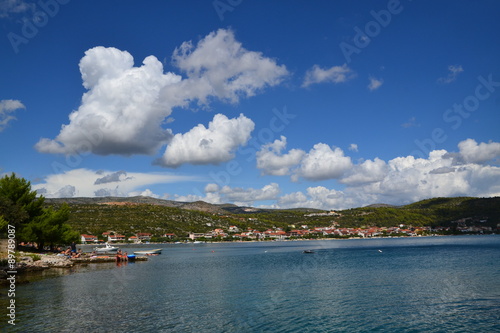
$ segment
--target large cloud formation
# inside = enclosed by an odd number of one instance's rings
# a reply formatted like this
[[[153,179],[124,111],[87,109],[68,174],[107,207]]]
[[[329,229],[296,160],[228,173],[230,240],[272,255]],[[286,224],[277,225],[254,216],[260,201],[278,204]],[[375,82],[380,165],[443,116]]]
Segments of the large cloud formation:
[[[273,176],[298,175],[304,161],[321,151],[333,163],[339,159],[352,166],[339,172],[338,168],[332,164],[331,171],[326,172],[329,163],[325,163],[323,175],[330,175],[328,180],[334,180],[342,185],[337,188],[328,188],[324,184],[306,187],[303,191],[284,193],[278,184],[274,182],[254,188],[231,187],[226,184],[208,183],[202,193],[182,195],[168,194],[156,194],[145,187],[157,184],[185,181],[203,181],[197,178],[160,173],[134,173],[123,171],[94,171],[86,169],[75,169],[59,174],[50,175],[41,183],[32,186],[35,190],[47,197],[96,196],[119,196],[144,195],[169,198],[181,201],[192,201],[201,200],[217,204],[229,202],[245,206],[257,206],[281,208],[306,207],[324,209],[342,209],[378,203],[401,205],[432,197],[469,196],[483,197],[500,196],[500,167],[494,164],[500,157],[499,142],[478,143],[471,138],[459,143],[458,152],[449,152],[445,150],[435,150],[430,152],[428,158],[416,158],[412,156],[397,157],[386,162],[378,158],[352,163],[339,147],[334,149],[325,145],[311,149],[309,153],[303,152],[302,159],[297,159],[295,167],[284,161],[286,171],[276,172]],[[277,150],[283,155],[290,154],[282,152],[280,146],[285,141],[283,137],[275,141]],[[279,164],[264,164],[274,171],[280,170]],[[267,153],[272,153],[271,147],[267,147]]]
[[[79,63],[83,81],[83,85],[88,91],[82,96],[82,103],[78,110],[70,114],[70,123],[63,126],[60,133],[55,140],[43,139],[37,143],[36,148],[39,152],[70,154],[89,150],[93,153],[101,155],[116,154],[128,155],[135,154],[152,154],[171,137],[169,131],[162,129],[161,124],[165,117],[170,116],[172,105],[159,99],[160,91],[167,86],[180,82],[181,77],[171,73],[163,74],[163,66],[155,57],[150,56],[145,59],[141,67],[134,67],[133,57],[127,52],[112,48],[96,47],[87,51]]]
[[[174,65],[187,74],[187,78],[173,89],[164,91],[169,98],[174,94],[189,100],[197,99],[202,103],[207,103],[208,97],[216,97],[224,101],[235,103],[242,97],[249,97],[255,95],[257,91],[268,86],[274,86],[280,83],[288,73],[285,66],[278,66],[274,60],[263,56],[260,52],[249,51],[242,47],[241,43],[235,40],[233,31],[221,29],[216,32],[211,33],[198,43],[196,47],[191,42],[185,42],[175,50],[172,58]]]
[[[398,157],[386,162],[378,158],[363,161],[356,164],[351,161],[339,147],[334,149],[324,144],[317,144],[307,153],[303,152],[302,157],[295,165],[287,164],[286,171],[279,175],[289,175],[295,180],[302,178],[313,181],[332,179],[345,186],[342,190],[329,189],[323,186],[309,187],[305,192],[296,192],[277,197],[275,207],[285,208],[298,206],[328,209],[346,208],[376,203],[405,204],[431,197],[452,196],[500,196],[500,167],[493,164],[500,158],[500,142],[478,143],[471,138],[458,143],[459,152],[448,152],[444,150],[437,150],[430,152],[428,158],[416,158],[412,156]],[[265,146],[257,155],[257,166],[263,168],[262,173],[277,175],[275,165],[291,152],[277,154]],[[265,163],[258,159],[264,157],[269,160]]]
[[[171,131],[163,127],[167,118],[175,107],[187,107],[192,101],[205,106],[214,98],[235,104],[240,98],[252,96],[262,89],[279,84],[288,73],[287,69],[272,59],[264,57],[261,53],[246,50],[235,38],[231,30],[221,29],[209,34],[194,46],[192,42],[185,42],[173,52],[172,62],[186,77],[173,73],[164,73],[162,64],[154,55],[144,59],[142,66],[135,68],[133,56],[126,51],[122,51],[115,48],[96,47],[87,51],[79,64],[84,87],[88,90],[83,96],[81,106],[70,114],[69,124],[63,126],[58,136],[54,139],[43,138],[35,145],[39,152],[69,154],[88,152],[100,155],[117,154],[121,155],[144,154],[154,154],[174,137]],[[207,157],[203,162],[210,163],[218,163]]]
[[[324,144],[315,145],[308,153],[302,150],[301,158],[295,159],[295,165],[290,163],[293,149],[288,152],[283,151],[286,144],[286,137],[265,145],[257,155],[257,167],[268,169],[262,170],[263,174],[278,176],[289,176],[302,178],[312,175],[313,169],[318,172],[317,181],[326,179],[338,181],[343,189],[335,189],[324,186],[309,186],[303,191],[282,194],[279,186],[275,183],[268,184],[259,189],[230,187],[211,183],[206,186],[204,195],[177,196],[175,200],[186,201],[202,200],[213,203],[233,202],[244,205],[252,205],[260,201],[267,201],[260,207],[275,208],[288,208],[305,207],[321,209],[343,209],[363,206],[375,203],[383,203],[401,205],[432,197],[472,196],[481,197],[500,196],[500,168],[494,164],[500,157],[500,142],[478,143],[471,138],[458,143],[459,152],[449,152],[445,150],[435,150],[430,152],[428,158],[416,158],[412,156],[397,157],[386,162],[378,158],[354,163],[346,156],[340,148],[332,148]],[[258,161],[265,158],[269,161]],[[304,168],[312,173],[304,172]],[[313,176],[307,180],[314,180]]]

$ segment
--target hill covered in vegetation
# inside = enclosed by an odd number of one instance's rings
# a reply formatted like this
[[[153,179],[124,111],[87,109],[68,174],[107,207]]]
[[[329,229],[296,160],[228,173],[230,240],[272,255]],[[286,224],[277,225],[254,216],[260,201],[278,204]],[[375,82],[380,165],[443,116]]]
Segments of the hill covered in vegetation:
[[[374,227],[390,227],[402,224],[415,227],[423,226],[456,228],[462,226],[480,225],[496,229],[500,221],[500,197],[486,198],[459,197],[453,198],[436,198],[424,200],[404,206],[393,206],[380,204],[338,211],[325,211],[314,209],[264,209],[249,207],[240,207],[228,204],[222,205],[215,205],[204,202],[180,202],[143,197],[122,198],[108,197],[104,198],[78,198],[46,199],[46,204],[57,207],[65,203],[69,205],[71,213],[69,222],[77,232],[98,235],[110,230],[127,235],[138,233],[150,233],[154,235],[162,235],[166,233],[174,233],[183,238],[190,232],[204,232],[218,228],[227,230],[231,225],[243,230],[250,228],[262,231],[274,227],[286,230],[304,225],[310,227],[324,227],[334,225],[345,228]]]

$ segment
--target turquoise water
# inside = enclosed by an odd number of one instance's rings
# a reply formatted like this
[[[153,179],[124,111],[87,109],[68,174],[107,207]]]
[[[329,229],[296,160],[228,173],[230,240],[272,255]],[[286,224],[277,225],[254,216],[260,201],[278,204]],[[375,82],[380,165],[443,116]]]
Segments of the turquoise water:
[[[17,326],[9,331],[28,332],[500,332],[500,236],[465,236],[461,237],[443,237],[250,243],[226,244],[164,245],[163,254],[147,261],[118,266],[114,264],[98,264],[78,268],[74,273],[18,286],[16,295],[17,309]],[[314,255],[301,253],[306,249],[315,249]]]

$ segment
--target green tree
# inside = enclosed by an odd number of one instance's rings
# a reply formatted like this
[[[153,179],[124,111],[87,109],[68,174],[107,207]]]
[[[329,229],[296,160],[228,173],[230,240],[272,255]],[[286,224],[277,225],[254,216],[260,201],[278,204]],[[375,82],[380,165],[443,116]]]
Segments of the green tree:
[[[42,214],[43,211],[44,197],[37,197],[36,191],[31,191],[31,184],[24,179],[16,177],[13,172],[10,176],[5,176],[0,179],[0,215],[10,224],[16,227],[16,229],[21,227],[25,223]]]
[[[43,214],[37,217],[25,225],[21,232],[20,237],[26,241],[36,242],[41,249],[47,244],[51,246],[51,248],[58,244],[67,244],[78,239],[78,233],[75,231],[65,222],[69,219],[70,211],[68,206],[65,203],[60,209],[55,210],[51,207],[44,209]]]
[[[0,229],[1,231],[5,231],[8,224],[8,222],[3,218],[4,217],[0,215]]]
[[[41,250],[47,244],[53,245],[60,244],[67,244],[78,239],[78,235],[66,222],[69,218],[70,211],[68,205],[63,205],[59,210],[54,210],[52,207],[44,208],[44,200],[43,196],[37,197],[36,191],[31,191],[31,183],[22,178],[18,178],[13,174],[10,176],[6,176],[0,179],[0,226],[3,230],[8,224],[14,225],[16,229],[16,240],[19,242],[36,242]]]

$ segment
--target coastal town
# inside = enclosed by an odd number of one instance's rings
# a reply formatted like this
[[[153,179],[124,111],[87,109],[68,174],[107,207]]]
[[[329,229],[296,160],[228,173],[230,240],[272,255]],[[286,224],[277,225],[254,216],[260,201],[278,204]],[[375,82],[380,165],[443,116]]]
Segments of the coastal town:
[[[307,225],[296,226],[291,224],[287,230],[278,227],[270,228],[264,231],[249,228],[242,230],[236,226],[230,226],[227,230],[220,228],[216,228],[208,232],[200,233],[192,232],[186,235],[177,235],[174,233],[167,233],[159,235],[154,235],[150,233],[138,233],[127,237],[127,236],[111,231],[104,232],[99,237],[94,235],[82,234],[80,240],[82,244],[102,243],[106,242],[113,243],[147,243],[156,241],[163,242],[173,242],[182,240],[187,242],[204,241],[210,242],[221,241],[279,241],[303,239],[348,238],[396,237],[413,237],[446,234],[450,232],[451,227],[413,227],[400,224],[399,226],[391,227],[349,228],[341,228],[334,222],[330,227],[310,227]],[[481,234],[494,232],[493,228],[486,226],[459,226],[455,229],[460,233],[474,233]]]

